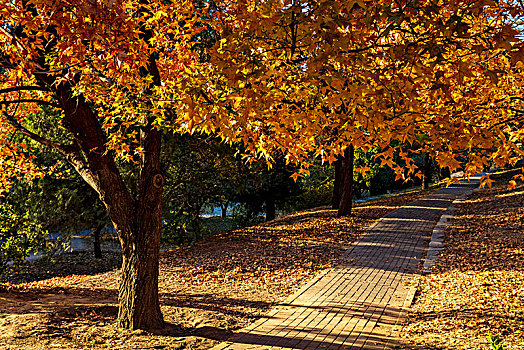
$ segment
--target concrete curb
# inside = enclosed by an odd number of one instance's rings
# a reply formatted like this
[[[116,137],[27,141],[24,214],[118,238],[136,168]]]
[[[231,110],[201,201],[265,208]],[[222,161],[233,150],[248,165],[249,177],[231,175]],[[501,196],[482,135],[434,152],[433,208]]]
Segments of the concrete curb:
[[[476,187],[465,193],[453,201],[451,206],[447,208],[433,229],[426,256],[423,267],[423,273],[426,274],[431,273],[437,261],[443,253],[444,248],[445,232],[447,227],[450,226],[457,203],[458,204],[462,202],[470,195],[474,192],[480,189]]]

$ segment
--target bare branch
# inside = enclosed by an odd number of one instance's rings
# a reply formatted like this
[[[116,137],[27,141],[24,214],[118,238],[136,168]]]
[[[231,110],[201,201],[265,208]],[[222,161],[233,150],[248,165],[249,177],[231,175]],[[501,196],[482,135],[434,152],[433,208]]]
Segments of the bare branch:
[[[23,103],[37,103],[39,104],[51,106],[56,108],[60,108],[60,105],[52,102],[36,99],[20,99],[16,100],[10,100],[0,101],[0,105],[5,105]]]
[[[0,89],[0,93],[6,93],[18,91],[49,91],[45,88],[44,88],[37,86],[17,86],[15,87],[8,88],[2,89]]]
[[[66,146],[59,143],[55,141],[50,140],[35,133],[30,131],[23,126],[11,115],[4,111],[3,110],[3,115],[10,125],[14,127],[18,131],[24,135],[46,146],[54,148],[60,151],[65,154],[64,152],[66,148]]]
[[[34,71],[33,74],[47,74],[59,72],[68,70],[73,67],[81,65],[83,63],[75,63],[77,64],[70,65],[65,67],[52,70],[46,71]]]

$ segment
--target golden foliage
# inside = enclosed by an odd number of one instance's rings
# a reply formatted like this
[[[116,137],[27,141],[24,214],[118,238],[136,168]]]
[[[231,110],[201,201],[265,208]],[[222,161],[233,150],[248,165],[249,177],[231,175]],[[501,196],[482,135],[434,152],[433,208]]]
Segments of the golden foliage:
[[[388,0],[372,1],[240,1],[197,4],[191,1],[102,1],[0,0],[0,15],[3,25],[0,35],[1,64],[5,68],[0,77],[1,99],[7,107],[3,115],[6,121],[20,120],[43,104],[54,104],[56,96],[41,90],[20,90],[5,92],[8,88],[38,85],[34,77],[40,75],[53,76],[52,84],[72,84],[76,94],[92,103],[108,136],[107,146],[128,161],[141,153],[136,134],[148,116],[155,115],[157,127],[175,132],[214,132],[229,142],[242,142],[248,151],[271,162],[274,149],[284,150],[289,162],[301,163],[313,152],[331,162],[352,142],[357,148],[386,147],[394,140],[404,143],[418,143],[434,155],[442,165],[455,169],[461,167],[457,157],[466,157],[465,173],[474,173],[489,161],[501,165],[513,162],[522,155],[522,70],[524,66],[524,46],[519,38],[523,7],[511,1],[400,2]],[[213,46],[203,48],[205,60],[195,47],[199,37],[212,33],[218,38]],[[154,85],[150,70],[153,63],[158,67],[161,83]],[[20,100],[39,100],[41,104],[29,103],[26,108],[18,108]],[[383,154],[385,164],[394,166],[390,154]],[[13,128],[2,128],[4,133],[13,133]]]

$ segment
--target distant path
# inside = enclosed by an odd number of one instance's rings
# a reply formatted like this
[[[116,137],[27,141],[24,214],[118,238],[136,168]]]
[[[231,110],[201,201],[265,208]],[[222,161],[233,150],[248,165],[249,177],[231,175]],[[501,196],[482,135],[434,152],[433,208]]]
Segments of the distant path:
[[[230,341],[217,345],[214,350],[227,349],[390,349],[393,344],[393,336],[414,296],[416,276],[420,271],[417,267],[425,256],[432,230],[442,214],[455,199],[469,193],[479,184],[478,180],[448,187],[391,212],[373,225],[345,254],[348,263],[323,273],[274,309],[271,313],[235,335]]]

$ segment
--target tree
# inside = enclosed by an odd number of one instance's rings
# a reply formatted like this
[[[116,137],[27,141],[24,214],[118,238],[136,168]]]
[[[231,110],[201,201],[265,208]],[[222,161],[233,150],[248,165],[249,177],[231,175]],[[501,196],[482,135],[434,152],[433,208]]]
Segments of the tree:
[[[164,235],[179,243],[197,240],[202,238],[201,225],[201,217],[203,206],[220,204],[224,205],[233,198],[236,186],[243,174],[239,167],[240,163],[235,154],[235,150],[211,135],[184,134],[182,135],[168,135],[164,139],[164,168],[165,186],[164,197],[166,204],[164,208]]]
[[[99,1],[0,0],[0,88],[2,112],[0,130],[3,182],[8,187],[14,176],[38,177],[39,173],[23,144],[12,143],[11,134],[20,133],[62,153],[80,175],[98,193],[119,236],[123,251],[122,275],[119,288],[119,325],[128,328],[155,328],[163,325],[158,298],[158,264],[162,219],[162,196],[164,181],[161,162],[162,132],[214,133],[229,143],[241,143],[252,157],[274,162],[273,154],[285,154],[285,161],[302,165],[294,177],[307,175],[311,153],[332,162],[350,145],[364,151],[380,145],[382,162],[403,173],[392,160],[391,140],[414,143],[418,134],[428,135],[425,150],[435,152],[438,162],[453,169],[458,166],[457,154],[468,149],[467,173],[473,172],[486,161],[512,162],[520,150],[522,114],[513,110],[520,108],[524,51],[518,38],[522,8],[518,3],[489,1],[421,2],[288,1],[201,3],[174,1]],[[61,111],[60,126],[70,135],[65,143],[38,135],[24,121],[44,105]],[[220,39],[214,46],[202,45],[195,49],[198,34],[213,27]],[[132,176],[123,176],[126,161]],[[407,168],[413,173],[417,169],[406,159]]]
[[[280,4],[268,3],[250,7],[243,2],[228,10],[238,16],[230,16],[229,29],[221,41],[221,50],[233,56],[212,61],[222,67],[231,85],[215,94],[227,102],[214,108],[232,108],[236,111],[267,108],[262,119],[245,119],[240,128],[228,130],[229,138],[247,138],[246,134],[264,145],[264,155],[272,148],[284,148],[294,155],[290,160],[306,160],[311,149],[331,161],[335,161],[349,143],[365,151],[376,146],[383,148],[382,158],[393,167],[397,167],[388,148],[392,140],[416,143],[418,135],[428,135],[424,150],[436,153],[438,161],[444,166],[457,167],[456,157],[468,149],[469,162],[465,172],[472,173],[478,169],[478,163],[486,160],[480,153],[488,150],[491,155],[498,154],[499,163],[507,162],[520,148],[508,139],[520,139],[521,116],[510,111],[511,101],[523,94],[519,72],[522,66],[522,44],[518,38],[519,24],[522,18],[522,7],[518,3],[481,1],[444,3],[419,2],[395,3],[391,2],[369,3],[287,1]],[[511,119],[512,125],[503,138],[503,125]],[[300,137],[292,137],[288,130],[295,130]],[[514,71],[510,62],[519,67]]]
[[[31,220],[42,230],[51,232],[57,235],[57,241],[67,244],[72,234],[87,230],[92,230],[94,240],[93,244],[95,257],[101,258],[100,236],[102,230],[110,225],[106,212],[95,191],[84,181],[74,171],[61,154],[21,135],[18,142],[24,144],[34,157],[33,162],[40,169],[45,170],[46,175],[32,182],[21,180],[15,182],[14,186],[1,201],[14,208],[19,213],[24,213],[31,216]],[[59,116],[51,114],[49,110],[38,114],[29,116],[24,122],[33,130],[46,137],[51,137],[62,142],[67,140],[67,135],[55,126]]]
[[[161,227],[163,178],[160,161],[161,133],[156,124],[148,98],[161,83],[152,47],[154,38],[153,33],[144,26],[144,21],[152,11],[145,6],[136,7],[137,11],[125,4],[115,6],[91,3],[76,9],[44,3],[4,2],[1,7],[2,33],[0,40],[3,72],[0,91],[4,94],[2,118],[8,126],[7,133],[18,132],[62,153],[87,183],[97,191],[119,236],[123,251],[122,275],[119,290],[119,325],[128,328],[159,328],[163,323],[158,300],[158,263]],[[69,132],[69,142],[61,143],[38,135],[23,125],[26,115],[35,111],[35,104],[51,106],[62,110],[61,126]],[[123,137],[136,140],[134,145],[137,183],[128,188],[115,157],[119,152],[122,156],[129,145],[123,142]],[[103,100],[113,83],[117,89],[110,96],[119,95],[124,105]],[[125,124],[130,115],[121,110],[131,98],[135,103],[131,108],[137,119]],[[86,87],[79,83],[80,76],[85,80],[100,79],[111,83]],[[115,65],[122,71],[131,70],[132,74],[115,76]],[[70,25],[63,21],[67,17],[83,22],[79,25]],[[112,114],[120,116],[117,121],[108,114],[100,114],[107,110],[109,103]],[[95,109],[89,99],[94,95],[99,96],[94,100],[102,109]],[[137,103],[148,109],[142,114]],[[30,108],[19,105],[26,102],[30,103]],[[124,37],[131,45],[121,44]],[[126,154],[130,161],[133,156]]]
[[[29,218],[27,214],[20,214],[11,206],[3,204],[0,208],[0,276],[17,268],[24,263],[25,259],[31,252],[35,253],[45,249],[45,237],[48,233],[42,230],[35,222]]]
[[[275,219],[276,215],[277,204],[282,205],[293,196],[299,192],[299,186],[296,182],[292,180],[291,176],[296,169],[292,166],[286,165],[283,157],[276,157],[274,164],[271,169],[267,169],[266,164],[254,163],[244,167],[239,180],[243,183],[241,184],[237,183],[236,191],[231,198],[236,202],[243,203],[246,207],[246,214],[248,222],[256,218],[259,212],[265,211],[265,218],[267,222]]]

